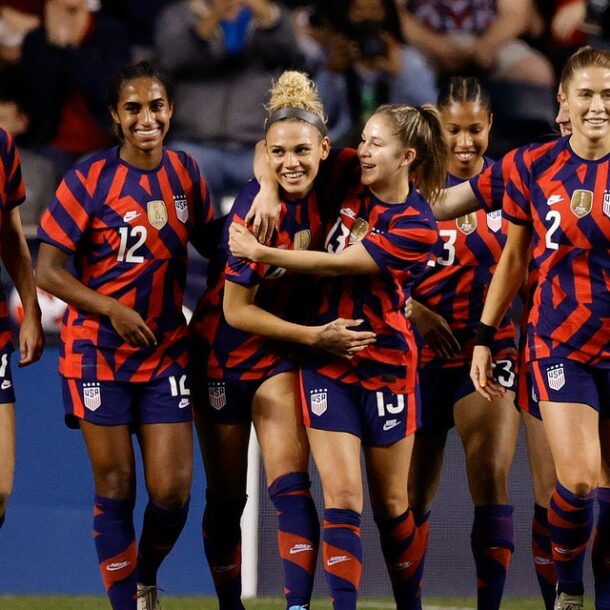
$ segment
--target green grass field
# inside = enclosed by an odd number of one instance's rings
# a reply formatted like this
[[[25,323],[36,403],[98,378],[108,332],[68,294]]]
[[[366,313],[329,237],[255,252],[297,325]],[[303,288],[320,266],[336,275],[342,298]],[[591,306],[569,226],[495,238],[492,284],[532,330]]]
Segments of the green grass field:
[[[104,597],[70,597],[48,596],[33,597],[13,596],[0,596],[0,609],[5,610],[109,610],[110,606]],[[217,605],[214,598],[206,597],[165,597],[163,601],[163,610],[217,610]],[[424,605],[424,610],[474,609],[476,605],[474,599],[429,599]],[[245,600],[246,610],[279,610],[285,608],[284,601],[279,598],[261,598],[254,600]],[[540,610],[542,603],[538,600],[516,599],[505,599],[502,605],[502,610]],[[377,600],[370,598],[362,598],[358,606],[364,610],[390,610],[395,607],[389,599]],[[312,610],[331,610],[331,605],[325,600],[316,600],[312,606]]]

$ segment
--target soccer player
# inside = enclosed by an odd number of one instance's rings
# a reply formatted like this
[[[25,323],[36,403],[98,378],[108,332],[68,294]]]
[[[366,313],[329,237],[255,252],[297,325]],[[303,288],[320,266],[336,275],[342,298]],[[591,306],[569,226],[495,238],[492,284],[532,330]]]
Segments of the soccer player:
[[[67,424],[81,429],[95,479],[94,534],[101,573],[113,610],[155,610],[159,608],[156,583],[157,569],[178,538],[187,517],[192,471],[192,415],[189,382],[187,374],[188,332],[182,309],[188,243],[211,219],[211,206],[197,166],[188,155],[162,147],[173,114],[173,94],[164,76],[146,62],[122,68],[110,92],[110,110],[121,144],[80,163],[66,174],[42,220],[37,237],[41,242],[37,268],[38,285],[70,304],[61,327],[60,369]],[[133,516],[136,488],[133,431],[141,448],[149,498],[138,548],[135,539]],[[74,275],[66,269],[69,257],[74,256]]]
[[[515,159],[506,192],[504,210],[510,223],[506,246],[488,293],[474,349],[471,376],[477,389],[489,400],[502,390],[490,376],[489,344],[496,326],[525,275],[531,253],[539,274],[527,326],[527,357],[558,479],[549,509],[552,550],[558,580],[555,610],[580,610],[583,606],[583,566],[585,550],[593,528],[593,504],[596,496],[600,506],[593,551],[596,609],[610,609],[610,427],[608,423],[610,403],[610,304],[608,286],[608,247],[610,239],[610,187],[608,178],[610,146],[610,52],[586,47],[573,54],[564,68],[561,81],[573,134],[550,143],[531,146]]]
[[[359,452],[364,448],[372,506],[398,607],[409,599],[408,578],[417,567],[421,553],[420,542],[407,498],[407,478],[413,438],[419,420],[415,345],[413,333],[403,311],[413,283],[424,270],[439,236],[427,199],[433,201],[443,185],[446,165],[446,151],[438,112],[428,105],[420,109],[407,106],[381,106],[365,125],[358,151],[361,175],[341,204],[340,214],[325,240],[327,252],[273,248],[260,244],[243,225],[232,224],[229,242],[233,255],[300,273],[332,277],[321,284],[321,299],[314,315],[315,324],[325,324],[340,314],[364,319],[364,326],[377,334],[377,341],[348,359],[316,354],[302,364],[300,376],[303,413],[314,460],[321,477],[324,493],[323,560],[334,608],[344,610],[356,609],[362,564],[360,528],[363,495]],[[410,181],[417,181],[421,195]]]
[[[44,344],[44,337],[41,325],[41,313],[37,299],[30,254],[21,225],[19,206],[25,199],[25,187],[22,180],[19,156],[11,136],[4,129],[0,129],[0,253],[2,261],[15,285],[23,305],[24,315],[19,334],[19,366],[26,366],[40,359]],[[11,370],[11,353],[15,350],[12,341],[5,293],[0,285],[0,529],[5,521],[6,505],[12,490],[15,462],[15,398]]]
[[[284,569],[286,606],[294,610],[309,607],[319,543],[319,521],[311,495],[308,471],[309,448],[298,405],[296,365],[293,343],[330,350],[339,355],[349,356],[375,339],[373,333],[349,330],[360,322],[340,319],[308,328],[302,324],[313,287],[283,269],[237,259],[228,253],[228,223],[220,247],[209,264],[208,287],[198,306],[191,323],[194,347],[192,354],[196,421],[207,478],[206,505],[203,521],[204,550],[212,573],[221,610],[241,610],[241,541],[240,520],[246,501],[247,450],[252,422],[260,445],[269,493],[278,515],[278,541]],[[271,89],[264,145],[273,176],[275,194],[279,184],[281,203],[278,228],[271,243],[286,249],[322,248],[328,220],[335,217],[345,171],[350,176],[358,162],[353,151],[330,151],[323,108],[312,81],[302,73],[291,71],[283,73]],[[229,219],[244,224],[260,185],[255,180],[247,184],[236,199]]]
[[[492,408],[476,391],[469,377],[469,368],[476,329],[489,283],[505,242],[506,228],[501,211],[487,213],[481,210],[439,224],[443,250],[413,291],[411,320],[423,338],[419,370],[422,407],[422,426],[416,433],[409,478],[409,497],[418,526],[426,531],[433,499],[439,483],[448,429],[455,426],[464,446],[469,485],[475,509],[471,540],[477,575],[478,610],[497,610],[500,606],[509,561],[513,550],[513,510],[508,497],[508,477],[518,434],[519,416],[513,405],[515,377],[515,330],[508,314],[501,322],[492,347],[495,377],[507,392],[495,398]],[[483,155],[487,149],[492,121],[489,96],[475,77],[458,77],[447,80],[440,92],[437,106],[440,111],[448,147],[448,174],[444,186],[449,187],[471,178],[493,163]]]

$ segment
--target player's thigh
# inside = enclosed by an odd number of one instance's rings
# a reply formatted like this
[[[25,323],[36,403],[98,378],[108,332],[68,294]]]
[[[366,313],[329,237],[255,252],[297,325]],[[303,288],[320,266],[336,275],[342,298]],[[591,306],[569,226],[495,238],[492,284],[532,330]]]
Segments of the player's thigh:
[[[10,403],[0,404],[0,508],[5,502],[12,491],[15,463],[15,411],[14,404]]]
[[[81,420],[80,427],[92,467],[97,495],[115,499],[127,499],[135,496],[135,462],[130,425],[103,425]]]
[[[557,477],[561,484],[576,493],[588,493],[598,485],[601,459],[601,453],[599,433],[599,413],[589,405],[576,403],[560,403],[545,401],[541,401],[540,405],[545,430],[555,465]]]
[[[156,503],[167,508],[183,506],[190,495],[193,461],[193,435],[191,422],[180,422],[178,423],[165,423],[143,424],[138,427],[138,437],[141,448],[145,477],[146,486],[149,494]]]
[[[308,469],[309,447],[303,422],[298,391],[298,380],[295,372],[290,371],[275,375],[261,384],[255,393],[252,408],[252,417],[262,454],[268,485],[279,477],[290,472],[302,472]]]
[[[490,402],[476,392],[469,394],[458,401],[453,409],[456,428],[464,446],[469,483],[475,505],[486,505],[492,503],[504,503],[508,502],[507,479],[515,450],[520,421],[519,415],[514,406],[514,393],[508,390],[504,396],[496,398]]]
[[[416,515],[422,515],[429,511],[438,488],[442,469],[447,433],[446,429],[419,431],[415,435],[408,479],[408,488],[409,502]]]
[[[396,517],[404,513],[409,506],[408,497],[408,480],[410,463],[414,440],[414,435],[410,435],[390,445],[384,446],[370,446],[364,448],[367,479],[373,512],[377,518],[384,519]]]
[[[328,508],[342,508],[361,512],[363,504],[363,492],[360,455],[361,451],[361,442],[359,437],[350,433],[308,428],[307,433],[313,457],[322,482],[324,497],[324,505]]]
[[[537,504],[544,507],[548,506],[556,485],[556,476],[553,458],[542,420],[522,410],[521,412],[526,434],[528,455],[533,485],[534,497]]]

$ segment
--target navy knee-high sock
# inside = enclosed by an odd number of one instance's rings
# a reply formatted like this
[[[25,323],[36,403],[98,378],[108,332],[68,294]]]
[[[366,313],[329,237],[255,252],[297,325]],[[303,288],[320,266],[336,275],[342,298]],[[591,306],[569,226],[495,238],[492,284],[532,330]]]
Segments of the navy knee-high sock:
[[[509,505],[492,505],[476,507],[471,536],[471,544],[477,572],[477,588],[478,610],[499,610],[502,598],[506,577],[507,570],[514,547],[513,540],[513,508]]]
[[[394,596],[397,606],[397,610],[421,610],[421,574],[420,565],[424,558],[427,542],[427,533],[425,524],[421,534],[417,527],[411,510],[407,509],[405,513],[393,519],[377,520],[382,551],[392,585]]]
[[[610,488],[598,488],[597,500],[598,498],[599,511],[593,545],[592,556],[593,571],[595,578],[595,606],[596,610],[610,610]]]
[[[172,510],[163,508],[149,499],[144,515],[142,532],[138,550],[138,582],[147,585],[156,585],[157,572],[162,562],[172,549],[184,527],[188,514],[189,500],[181,507]]]
[[[535,569],[537,578],[545,606],[545,610],[553,610],[556,595],[555,590],[557,580],[554,562],[552,555],[550,530],[548,520],[548,509],[535,503],[532,525],[532,551]]]
[[[347,509],[337,509],[331,508],[324,511],[323,535],[323,553],[324,567],[331,596],[334,610],[355,610],[356,606],[362,571],[362,548],[360,524],[361,518],[360,513]]]
[[[284,588],[288,609],[292,606],[308,606],[311,600],[320,536],[320,526],[317,511],[310,492],[311,483],[307,472],[293,472],[277,478],[269,487],[269,493],[278,517],[278,541],[284,572]]]
[[[206,495],[206,506],[203,517],[202,530],[205,554],[209,565],[219,603],[219,610],[245,610],[241,601],[241,532],[240,521],[246,501],[246,496],[240,502],[232,502],[216,496],[208,491]]]
[[[548,516],[551,533],[553,557],[555,564],[558,581],[558,593],[565,593],[571,595],[582,595],[584,590],[583,583],[583,570],[586,547],[592,532],[595,491],[583,497],[577,496],[557,482],[556,487],[549,506]]]
[[[133,516],[134,502],[130,500],[116,500],[95,495],[93,532],[100,569],[106,590],[113,610],[136,610],[136,578],[137,556]]]

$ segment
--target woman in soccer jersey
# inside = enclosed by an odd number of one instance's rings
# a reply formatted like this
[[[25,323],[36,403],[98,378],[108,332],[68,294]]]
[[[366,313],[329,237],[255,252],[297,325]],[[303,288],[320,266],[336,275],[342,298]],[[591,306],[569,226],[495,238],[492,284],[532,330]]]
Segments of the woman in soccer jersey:
[[[155,610],[158,606],[156,580],[158,567],[172,548],[185,523],[190,495],[192,464],[192,415],[187,374],[188,332],[182,310],[188,241],[211,219],[211,207],[198,168],[189,156],[163,147],[173,111],[172,91],[164,77],[146,62],[122,68],[110,93],[110,111],[122,143],[81,163],[67,173],[42,220],[38,236],[41,242],[37,268],[38,284],[70,304],[61,328],[62,348],[60,362],[67,424],[81,429],[93,471],[95,486],[94,536],[102,577],[114,610]],[[133,513],[136,489],[133,431],[137,437],[142,455],[149,500],[138,548],[135,540]],[[75,274],[65,269],[70,257],[74,256]]]
[[[416,356],[413,334],[402,311],[414,280],[423,272],[439,235],[427,200],[433,201],[443,185],[446,163],[446,151],[438,112],[431,107],[416,108],[396,105],[380,107],[365,125],[358,151],[361,169],[361,183],[353,183],[341,206],[339,217],[326,237],[327,252],[287,250],[260,245],[243,225],[232,224],[229,245],[236,256],[306,274],[331,276],[320,284],[321,299],[313,319],[320,325],[341,314],[364,319],[364,326],[377,334],[377,341],[348,359],[315,355],[301,366],[301,390],[304,416],[313,456],[321,476],[325,504],[323,538],[324,566],[335,608],[351,609],[356,607],[362,560],[360,525],[363,497],[359,452],[364,448],[371,500],[398,607],[409,598],[407,578],[418,569],[421,547],[407,497],[407,479],[414,432],[418,423]],[[415,189],[411,180],[417,181],[421,194]]]
[[[30,255],[21,224],[19,206],[25,200],[25,188],[21,175],[19,156],[14,143],[8,132],[0,128],[0,162],[2,169],[0,176],[0,253],[2,261],[15,285],[22,302],[24,315],[19,334],[19,357],[18,366],[26,366],[40,359],[44,344],[44,337],[41,325],[41,314],[37,299]],[[0,284],[0,529],[4,522],[7,502],[12,490],[15,461],[15,400],[10,361],[13,350],[7,304],[4,292]]]
[[[411,320],[423,338],[419,369],[422,407],[422,426],[416,434],[409,479],[409,497],[417,523],[425,531],[442,469],[444,449],[448,430],[455,425],[464,446],[468,479],[475,510],[472,532],[472,546],[477,572],[478,610],[497,610],[500,606],[507,568],[513,548],[512,508],[508,498],[508,475],[514,454],[519,424],[519,416],[513,405],[515,372],[515,330],[507,314],[502,321],[492,349],[496,379],[509,391],[494,399],[493,409],[476,391],[468,375],[475,332],[487,289],[504,244],[506,227],[500,211],[485,214],[483,210],[439,223],[442,249],[413,292]],[[448,145],[448,172],[445,188],[470,180],[493,162],[483,155],[487,149],[492,118],[488,94],[475,77],[454,77],[446,81],[439,95],[438,104]]]
[[[270,497],[278,513],[280,554],[283,562],[287,608],[309,607],[319,543],[319,521],[311,495],[308,471],[309,449],[298,404],[294,342],[348,356],[374,339],[373,333],[349,330],[360,322],[343,320],[311,327],[303,326],[309,296],[314,288],[303,279],[280,268],[237,259],[228,253],[228,223],[221,244],[208,268],[208,287],[191,321],[193,340],[193,374],[197,425],[207,480],[207,501],[203,521],[204,550],[210,566],[221,608],[241,609],[241,543],[240,520],[245,505],[248,444],[252,422],[260,445]],[[271,90],[264,146],[273,171],[274,190],[280,187],[281,207],[278,228],[272,239],[275,246],[291,249],[322,248],[330,208],[338,202],[343,171],[357,165],[353,151],[330,151],[323,108],[312,81],[302,73],[288,71],[281,75]],[[230,214],[230,219],[244,224],[260,185],[253,179],[239,194]]]
[[[497,325],[523,280],[531,253],[539,274],[527,327],[527,355],[534,386],[555,465],[558,481],[549,508],[552,548],[558,580],[555,610],[583,608],[583,565],[585,549],[593,528],[593,506],[596,496],[600,507],[593,550],[596,608],[610,608],[610,341],[610,293],[608,289],[608,247],[610,240],[610,189],[608,156],[610,152],[610,52],[586,47],[570,57],[562,73],[561,84],[572,127],[572,135],[543,145],[532,145],[515,158],[504,200],[504,211],[510,223],[506,245],[489,290],[478,331],[471,374],[475,386],[489,400],[502,391],[491,375],[490,344]]]

